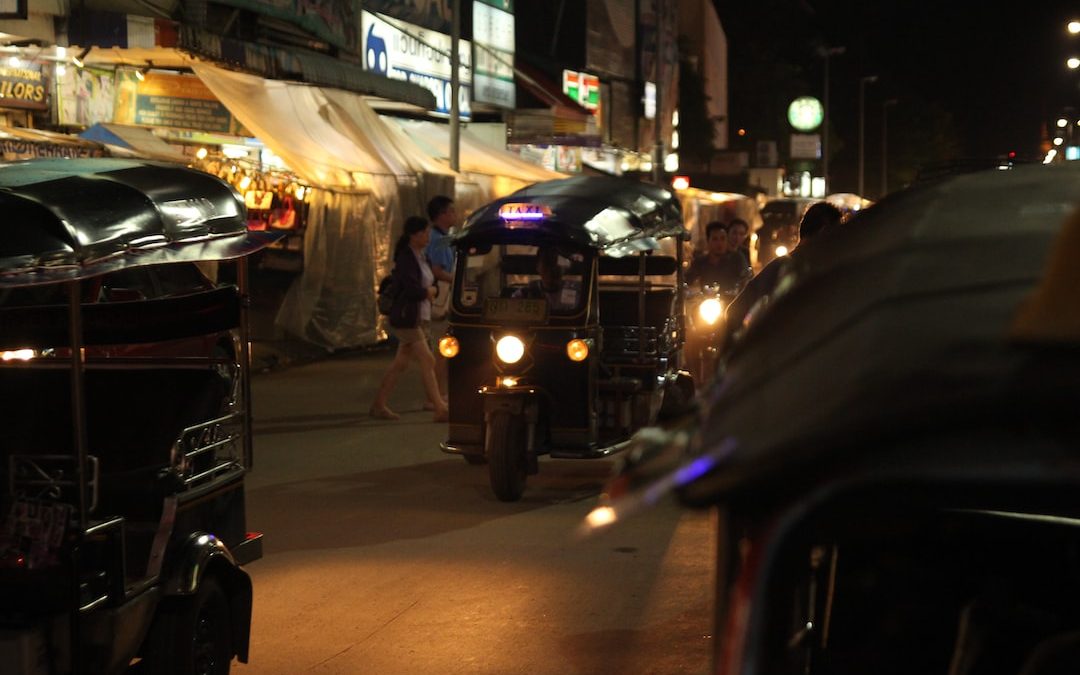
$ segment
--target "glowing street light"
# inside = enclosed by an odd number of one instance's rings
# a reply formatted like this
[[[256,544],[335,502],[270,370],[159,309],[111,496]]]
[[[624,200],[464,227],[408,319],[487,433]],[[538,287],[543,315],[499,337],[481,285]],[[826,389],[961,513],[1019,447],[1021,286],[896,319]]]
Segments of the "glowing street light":
[[[1064,118],[1059,118],[1056,123],[1058,128],[1065,128],[1068,124],[1068,120]]]
[[[1074,70],[1080,67],[1080,58],[1075,57],[1071,57],[1067,60],[1066,64],[1068,68]]]
[[[1068,23],[1067,28],[1069,33],[1075,35],[1080,33],[1080,21],[1073,20]]]

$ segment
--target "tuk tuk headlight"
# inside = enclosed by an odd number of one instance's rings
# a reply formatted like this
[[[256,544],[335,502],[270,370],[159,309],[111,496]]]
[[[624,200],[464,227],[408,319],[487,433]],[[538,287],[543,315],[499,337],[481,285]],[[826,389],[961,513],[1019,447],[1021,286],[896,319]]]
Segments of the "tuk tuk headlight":
[[[443,357],[447,358],[447,359],[455,357],[459,352],[460,346],[458,340],[452,336],[448,335],[440,338],[438,345],[439,350]]]
[[[584,339],[572,339],[567,343],[566,352],[568,357],[571,361],[578,362],[584,361],[588,356],[590,350],[588,341]]]
[[[724,310],[722,302],[716,298],[707,298],[701,302],[698,308],[698,316],[708,325],[714,325],[718,322],[722,315]]]
[[[517,363],[524,356],[525,346],[521,339],[512,335],[506,335],[498,340],[496,344],[496,353],[499,359],[503,362],[509,364]]]

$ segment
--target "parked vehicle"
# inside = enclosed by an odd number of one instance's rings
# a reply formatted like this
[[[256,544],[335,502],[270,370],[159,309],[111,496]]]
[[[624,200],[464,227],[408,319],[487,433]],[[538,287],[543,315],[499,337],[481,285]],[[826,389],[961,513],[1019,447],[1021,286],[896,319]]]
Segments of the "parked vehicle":
[[[241,565],[261,557],[261,535],[245,528],[244,477],[252,463],[243,257],[274,240],[278,234],[248,232],[243,201],[227,184],[212,176],[172,165],[110,159],[38,160],[0,166],[0,206],[8,216],[0,258],[0,420],[0,648],[6,674],[122,673],[139,660],[144,672],[183,675],[228,673],[233,657],[247,661],[252,601],[251,582]],[[202,260],[237,260],[239,286],[213,284],[192,266]]]
[[[1028,166],[946,177],[889,195],[847,226],[816,237],[794,264],[790,285],[750,325],[722,366],[722,377],[695,426],[688,430],[642,433],[619,480],[607,491],[617,497],[598,506],[589,519],[594,527],[616,522],[668,490],[689,506],[716,508],[719,547],[716,585],[716,672],[735,675],[802,673],[916,673],[1044,675],[1074,671],[1080,662],[1080,437],[1075,408],[1080,396],[1080,311],[1076,258],[1080,245],[1080,167]]]
[[[656,421],[664,406],[675,410],[693,395],[693,382],[680,368],[682,341],[682,240],[685,236],[678,203],[669,190],[633,181],[595,177],[580,177],[539,183],[476,210],[453,239],[458,251],[452,310],[447,335],[440,339],[440,351],[449,359],[450,419],[445,451],[462,455],[471,463],[487,463],[492,487],[499,500],[512,501],[523,496],[527,475],[538,472],[538,455],[566,458],[597,458],[617,451],[636,429]]]
[[[799,228],[802,217],[811,205],[822,200],[807,198],[774,198],[767,201],[761,210],[762,226],[756,233],[757,261],[760,266],[766,265],[775,258],[789,253],[799,244]]]

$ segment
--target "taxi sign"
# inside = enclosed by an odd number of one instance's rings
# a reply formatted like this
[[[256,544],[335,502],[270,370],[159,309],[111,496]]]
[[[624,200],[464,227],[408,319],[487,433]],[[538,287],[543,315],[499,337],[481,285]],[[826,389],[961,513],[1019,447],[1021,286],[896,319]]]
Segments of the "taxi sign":
[[[506,203],[499,207],[499,217],[504,220],[517,221],[527,220],[530,221],[535,221],[550,217],[552,214],[551,210],[546,205],[531,203]]]

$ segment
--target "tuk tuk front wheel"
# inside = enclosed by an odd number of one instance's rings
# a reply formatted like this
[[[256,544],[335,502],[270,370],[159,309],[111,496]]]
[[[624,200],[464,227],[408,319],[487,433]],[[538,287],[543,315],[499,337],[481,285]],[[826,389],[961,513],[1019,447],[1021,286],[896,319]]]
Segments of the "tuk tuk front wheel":
[[[228,600],[220,584],[211,576],[203,580],[195,595],[181,598],[170,598],[162,603],[148,636],[143,659],[148,675],[229,675],[233,655],[230,614]]]
[[[526,445],[526,425],[522,416],[502,411],[492,413],[487,425],[485,444],[485,453],[488,459],[490,484],[498,499],[507,502],[519,501],[524,492],[527,474]]]

